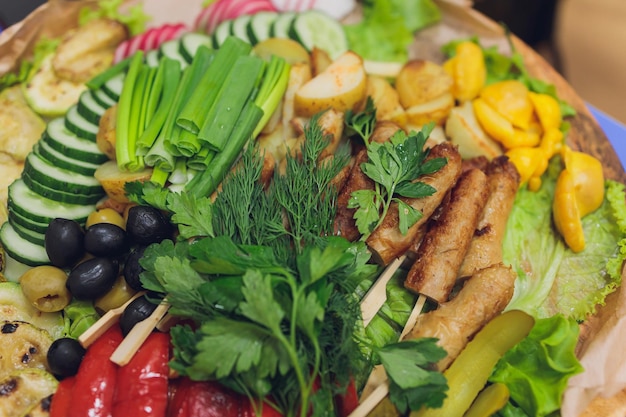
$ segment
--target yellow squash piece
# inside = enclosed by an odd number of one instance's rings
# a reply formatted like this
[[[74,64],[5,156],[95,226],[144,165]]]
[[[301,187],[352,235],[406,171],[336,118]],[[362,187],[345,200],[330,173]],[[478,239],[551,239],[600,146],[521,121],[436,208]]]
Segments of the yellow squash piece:
[[[568,170],[564,169],[560,174],[557,180],[553,205],[553,216],[556,227],[570,249],[577,253],[583,250],[585,246],[585,241],[580,214],[577,202],[574,182],[574,178]]]
[[[494,139],[502,144],[506,147],[507,143],[512,143],[514,136],[513,124],[503,116],[482,98],[478,98],[472,101],[473,107],[476,118],[486,133]]]
[[[456,46],[456,55],[444,63],[444,68],[452,77],[454,81],[452,89],[453,94],[456,99],[462,102],[474,99],[479,94],[485,83],[487,73],[482,50],[475,42],[465,41]]]
[[[481,90],[480,97],[507,120],[515,126],[524,130],[528,129],[531,121],[534,109],[529,97],[529,92],[526,86],[520,82],[515,80],[506,80],[491,84]]]
[[[562,152],[566,170],[572,174],[575,193],[579,214],[581,218],[599,208],[604,199],[604,178],[602,165],[600,161],[592,156],[585,153],[573,151],[569,147],[565,146]]]
[[[553,97],[549,95],[529,92],[529,97],[533,105],[534,110],[538,117],[542,127],[546,131],[553,128],[559,128],[562,121],[562,117],[560,107],[558,101]]]

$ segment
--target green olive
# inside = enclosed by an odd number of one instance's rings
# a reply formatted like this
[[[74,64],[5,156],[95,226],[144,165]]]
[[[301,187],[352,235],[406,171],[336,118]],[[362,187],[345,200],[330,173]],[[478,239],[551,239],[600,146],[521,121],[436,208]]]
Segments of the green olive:
[[[85,227],[88,228],[93,224],[102,223],[110,223],[118,226],[125,230],[125,221],[121,214],[114,210],[110,208],[102,208],[104,209],[97,210],[91,213],[88,217],[86,221]]]
[[[66,287],[67,276],[66,272],[59,268],[52,266],[45,265],[32,268],[25,272],[20,278],[20,282],[22,290],[26,298],[39,310],[43,312],[56,312],[61,310],[68,305],[72,298],[71,294]]]
[[[104,295],[95,300],[94,306],[99,313],[103,314],[112,309],[122,306],[127,301],[137,292],[128,285],[123,275],[120,275],[116,280],[111,290],[110,290]]]

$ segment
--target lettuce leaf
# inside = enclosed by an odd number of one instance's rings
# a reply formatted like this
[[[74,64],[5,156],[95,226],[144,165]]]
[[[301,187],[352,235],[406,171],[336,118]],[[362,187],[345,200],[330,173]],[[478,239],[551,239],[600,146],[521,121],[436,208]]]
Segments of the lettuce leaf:
[[[344,25],[351,49],[366,59],[381,61],[395,61],[404,62],[408,57],[408,46],[413,42],[413,33],[439,21],[441,17],[441,12],[432,0],[414,0],[410,1],[398,0],[365,0],[363,4],[363,18],[359,23]]]
[[[509,388],[510,398],[525,414],[512,414],[512,410],[508,411],[510,415],[524,415],[540,417],[548,415],[560,408],[562,396],[570,377],[583,371],[583,368],[576,358],[574,351],[578,339],[579,329],[576,321],[559,314],[553,317],[537,320],[529,335],[521,342],[506,353],[496,366],[489,380],[491,382],[501,382]]]
[[[605,200],[600,208],[582,219],[586,242],[585,250],[577,254],[568,249],[554,228],[551,215],[551,208],[556,180],[561,168],[561,160],[557,157],[552,160],[548,170],[542,179],[543,183],[540,191],[532,192],[524,188],[519,190],[507,227],[504,248],[504,261],[513,266],[518,275],[513,298],[506,309],[520,309],[538,318],[551,316],[559,313],[577,320],[582,320],[595,311],[596,304],[603,304],[606,296],[617,288],[621,281],[620,265],[626,257],[626,207],[624,203],[624,185],[607,180]]]
[[[123,0],[99,0],[97,8],[93,9],[88,7],[81,9],[79,16],[79,24],[83,25],[92,20],[100,18],[106,18],[118,21],[127,26],[131,36],[141,33],[145,30],[145,25],[149,18],[143,11],[141,4],[131,6],[128,10],[122,11]]]

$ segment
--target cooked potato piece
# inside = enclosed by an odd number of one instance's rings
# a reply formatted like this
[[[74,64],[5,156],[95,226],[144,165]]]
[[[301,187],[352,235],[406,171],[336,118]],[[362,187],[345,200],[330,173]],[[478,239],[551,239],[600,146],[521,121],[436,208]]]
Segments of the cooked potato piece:
[[[365,59],[364,62],[364,66],[367,74],[372,75],[379,76],[385,78],[396,78],[403,66],[403,64],[398,62],[391,62],[373,61]]]
[[[60,78],[77,83],[84,83],[108,67],[113,61],[115,48],[128,37],[128,31],[122,23],[109,19],[96,19],[67,34],[55,53],[52,63],[55,72]]]
[[[377,76],[367,76],[367,86],[366,95],[372,98],[373,101],[376,108],[376,116],[377,120],[394,120],[404,114],[404,110],[400,103],[398,93],[389,82],[385,78]]]
[[[434,122],[438,125],[443,125],[448,115],[454,106],[454,99],[451,93],[445,93],[434,99],[424,103],[415,105],[407,108],[405,112],[408,123],[416,125],[424,125],[430,122]]]
[[[300,87],[294,96],[295,114],[306,117],[310,117],[317,113],[330,108],[342,111],[356,108],[365,98],[367,82],[362,59],[355,53],[348,51],[335,60],[327,69]]]
[[[295,95],[302,85],[312,79],[311,68],[307,63],[299,63],[291,66],[287,88],[283,97],[282,112],[283,138],[284,139],[297,136],[293,129],[291,122],[295,115],[294,100]]]
[[[405,109],[420,104],[430,101],[446,93],[450,93],[453,85],[453,78],[446,72],[442,66],[432,62],[423,60],[411,60],[403,66],[396,79],[395,86],[399,94],[400,102]]]
[[[4,90],[0,96],[0,151],[7,153],[13,158],[19,161],[23,161],[34,145],[40,138],[45,129],[46,125],[44,121],[29,107],[18,85]]]
[[[485,156],[490,160],[495,157],[502,154],[502,149],[499,144],[487,136],[478,123],[473,111],[472,103],[468,101],[461,106],[454,107],[451,111],[445,125],[445,131],[451,142],[457,145],[461,155],[465,159],[481,156]]]
[[[105,111],[100,120],[98,132],[96,136],[96,142],[100,151],[106,155],[112,160],[116,160],[116,152],[115,148],[116,140],[116,129],[117,105],[114,105]]]
[[[118,168],[116,161],[107,161],[96,170],[94,177],[100,182],[108,197],[119,202],[126,203],[130,202],[126,195],[124,187],[127,182],[140,181],[146,181],[150,179],[152,173],[152,169],[146,169],[134,172],[122,171]]]
[[[310,60],[311,70],[314,77],[320,74],[328,68],[332,62],[332,59],[325,50],[315,47],[311,51],[310,56]]]

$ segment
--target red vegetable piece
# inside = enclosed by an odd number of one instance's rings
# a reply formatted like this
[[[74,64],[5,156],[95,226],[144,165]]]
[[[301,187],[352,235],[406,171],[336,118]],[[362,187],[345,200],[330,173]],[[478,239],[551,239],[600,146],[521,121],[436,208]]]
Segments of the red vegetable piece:
[[[168,398],[168,379],[169,369],[168,365],[169,355],[169,335],[165,333],[152,332],[127,365],[119,367],[117,374],[117,383],[113,406],[113,417],[131,416],[136,417],[164,417],[166,414]]]
[[[67,417],[69,411],[72,404],[72,393],[75,382],[75,375],[61,380],[52,398],[50,406],[50,417]]]
[[[72,395],[72,406],[69,411],[68,417],[111,417],[116,383],[117,370],[118,366],[108,359],[122,341],[123,337],[119,326],[113,326],[89,347],[78,370]]]
[[[344,394],[336,397],[335,401],[337,410],[340,417],[347,417],[356,409],[359,404],[359,400],[354,379],[351,378]]]
[[[214,3],[214,7],[209,15],[204,28],[205,33],[212,34],[215,29],[219,23],[226,19],[223,14],[228,5],[231,0],[218,0]]]
[[[182,378],[177,388],[172,401],[171,412],[168,417],[247,417],[244,410],[250,405],[247,398],[223,386],[216,382],[210,381],[202,382],[192,381],[187,378]]]

